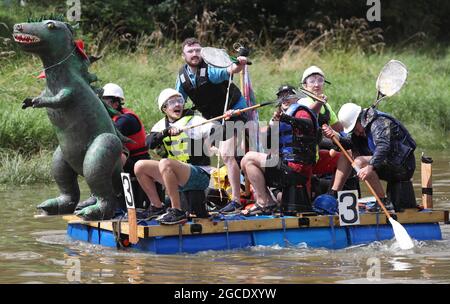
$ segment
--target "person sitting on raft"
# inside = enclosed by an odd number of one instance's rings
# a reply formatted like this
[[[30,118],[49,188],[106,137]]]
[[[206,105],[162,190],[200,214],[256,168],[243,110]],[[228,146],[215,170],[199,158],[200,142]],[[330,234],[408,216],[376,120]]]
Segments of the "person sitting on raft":
[[[241,162],[241,166],[245,174],[254,188],[256,203],[249,209],[241,212],[245,215],[270,214],[277,208],[277,202],[272,197],[267,186],[282,188],[288,185],[294,185],[305,184],[309,191],[313,166],[316,161],[316,157],[317,145],[320,139],[320,129],[318,125],[316,115],[312,110],[307,107],[297,103],[298,97],[289,94],[284,97],[280,94],[281,98],[279,110],[274,113],[272,120],[274,123],[269,130],[269,136],[279,136],[279,142],[278,153],[269,154],[251,151],[246,154]],[[279,134],[274,134],[274,125],[279,122]],[[307,181],[302,183],[301,180]]]
[[[181,209],[180,192],[195,190],[204,190],[209,186],[211,169],[209,156],[205,155],[204,150],[205,139],[210,135],[211,124],[208,124],[182,132],[182,128],[202,123],[206,120],[199,116],[194,115],[193,111],[184,109],[185,101],[181,94],[176,90],[169,88],[161,92],[158,99],[158,107],[166,116],[155,124],[147,138],[147,142],[150,149],[155,149],[163,147],[169,157],[159,160],[139,160],[135,166],[135,173],[139,183],[151,200],[151,216],[159,216],[156,220],[162,224],[174,224],[183,223],[188,220],[187,212]],[[168,208],[166,213],[155,186],[155,182],[161,183],[165,188],[171,202],[172,208]]]
[[[102,101],[118,112],[111,118],[117,128],[124,136],[126,136],[135,142],[124,143],[125,148],[121,158],[124,172],[130,173],[133,178],[134,176],[134,166],[136,162],[143,159],[147,160],[150,159],[146,142],[146,133],[145,128],[140,118],[130,109],[123,106],[125,98],[123,90],[119,85],[112,83],[107,83],[103,88]],[[133,180],[133,191],[135,198],[135,204],[139,206],[143,205],[143,202],[148,200],[145,196],[145,194],[137,182]]]
[[[345,103],[339,111],[338,117],[344,128],[344,132],[351,134],[352,152],[355,159],[354,162],[360,170],[357,174],[361,180],[368,180],[378,196],[389,210],[393,207],[387,198],[382,185],[380,179],[387,181],[407,181],[411,179],[415,170],[415,160],[414,151],[416,147],[416,143],[406,128],[395,118],[385,113],[379,111],[373,108],[363,109],[360,106],[353,103]],[[341,190],[352,169],[351,165],[342,154],[339,160],[331,194],[337,197],[337,192]],[[324,135],[330,138],[333,136],[333,132],[324,129]]]

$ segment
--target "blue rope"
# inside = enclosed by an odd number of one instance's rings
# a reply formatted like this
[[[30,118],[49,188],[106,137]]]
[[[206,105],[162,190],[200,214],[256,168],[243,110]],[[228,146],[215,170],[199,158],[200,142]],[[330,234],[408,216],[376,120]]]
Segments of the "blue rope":
[[[180,224],[178,225],[179,229],[178,228],[179,232],[179,253],[182,253],[183,238],[182,237],[182,224]]]
[[[229,234],[228,227],[228,222],[225,218],[224,223],[224,229],[226,233],[227,247],[228,250],[230,250]]]
[[[335,248],[336,244],[336,239],[334,223],[334,217],[333,215],[329,215],[329,223],[331,230],[332,234],[333,248]]]
[[[289,246],[289,242],[287,238],[286,237],[286,224],[285,219],[283,216],[281,219],[283,230],[283,240],[285,243],[285,247],[288,247]]]
[[[379,230],[379,214],[377,211],[376,216],[376,233],[377,241],[380,241]]]

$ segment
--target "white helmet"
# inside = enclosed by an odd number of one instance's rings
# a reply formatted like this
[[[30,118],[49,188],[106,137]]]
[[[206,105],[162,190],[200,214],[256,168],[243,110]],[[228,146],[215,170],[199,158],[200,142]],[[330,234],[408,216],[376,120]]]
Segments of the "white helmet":
[[[355,126],[360,113],[361,113],[362,108],[359,106],[353,103],[345,103],[340,109],[338,114],[338,118],[342,125],[344,129],[344,132],[348,133],[352,131],[353,130]]]
[[[301,83],[304,83],[306,79],[307,78],[312,75],[314,74],[318,74],[325,78],[324,72],[318,67],[316,66],[309,66],[304,72],[302,78]]]
[[[103,96],[109,96],[121,98],[123,101],[124,99],[124,94],[122,88],[116,84],[112,83],[108,83],[103,87],[104,93],[103,91]]]
[[[182,94],[176,90],[171,88],[167,88],[162,91],[161,92],[158,98],[158,106],[161,111],[163,106],[168,99],[174,96],[178,96],[183,98]]]

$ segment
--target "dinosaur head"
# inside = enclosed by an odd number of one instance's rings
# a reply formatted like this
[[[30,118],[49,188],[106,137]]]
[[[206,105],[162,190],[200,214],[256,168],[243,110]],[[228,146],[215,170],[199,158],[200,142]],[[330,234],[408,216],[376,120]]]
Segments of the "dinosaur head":
[[[24,51],[39,55],[41,58],[49,60],[59,60],[70,53],[69,52],[74,48],[73,33],[69,25],[63,22],[54,20],[45,20],[40,22],[25,23],[15,24],[14,27],[13,35],[15,42],[19,44]]]

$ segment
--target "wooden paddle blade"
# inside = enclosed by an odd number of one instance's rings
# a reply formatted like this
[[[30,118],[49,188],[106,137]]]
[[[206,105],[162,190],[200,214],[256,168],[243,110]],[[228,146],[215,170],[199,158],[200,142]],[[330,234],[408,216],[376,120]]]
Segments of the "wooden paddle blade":
[[[135,244],[137,244],[139,240],[137,233],[137,227],[136,210],[134,209],[128,209],[128,217],[129,235],[129,239],[130,243]]]
[[[406,250],[411,249],[414,247],[414,243],[407,232],[405,228],[391,217],[390,216],[389,220],[392,226],[397,243],[398,242],[399,246],[402,250]]]

